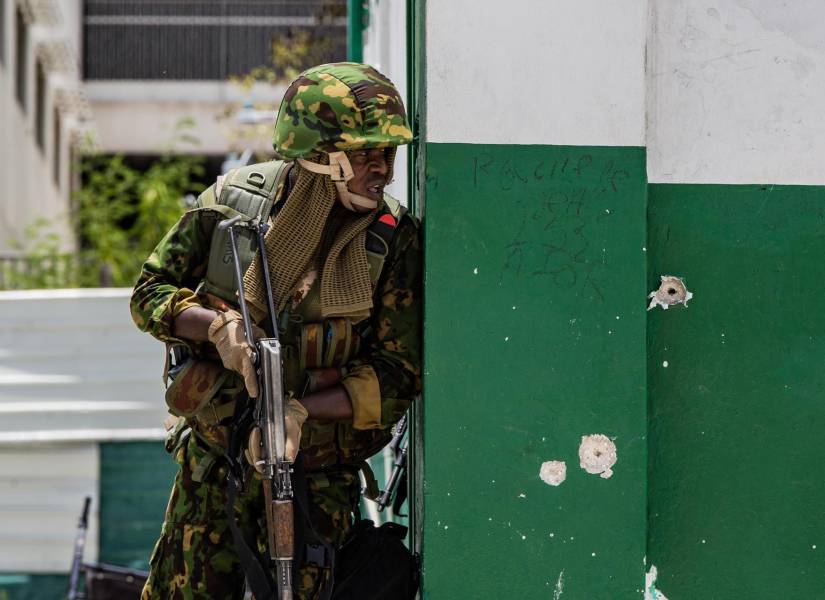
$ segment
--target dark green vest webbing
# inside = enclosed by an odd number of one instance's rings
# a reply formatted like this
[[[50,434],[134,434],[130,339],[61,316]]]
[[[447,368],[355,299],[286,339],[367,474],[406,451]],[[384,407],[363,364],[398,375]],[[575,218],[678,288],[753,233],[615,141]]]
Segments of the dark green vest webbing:
[[[214,195],[214,188],[210,188],[198,198],[197,209],[217,212],[225,219],[241,214],[245,221],[253,221],[260,218],[265,220],[270,213],[285,184],[290,162],[274,160],[269,162],[251,165],[232,170],[225,175],[219,197]],[[237,287],[235,279],[232,254],[228,232],[217,228],[213,230],[206,275],[196,291],[213,294],[232,304],[236,303]],[[394,218],[395,224],[390,227],[378,217],[368,229],[366,251],[369,267],[369,276],[374,287],[377,283],[396,227],[406,210],[397,200],[386,194],[384,198],[385,210]],[[257,251],[257,239],[250,229],[238,228],[236,235],[242,271],[246,272]]]
[[[225,175],[219,197],[215,197],[213,187],[198,198],[198,209],[217,211],[226,219],[242,214],[244,222],[268,218],[274,202],[283,188],[290,163],[278,160],[252,165],[232,170]],[[213,230],[206,275],[197,292],[208,292],[233,304],[236,300],[237,286],[234,273],[232,252],[228,232],[217,228]],[[243,273],[249,267],[257,250],[257,239],[253,231],[245,228],[238,228],[236,234],[240,261]]]

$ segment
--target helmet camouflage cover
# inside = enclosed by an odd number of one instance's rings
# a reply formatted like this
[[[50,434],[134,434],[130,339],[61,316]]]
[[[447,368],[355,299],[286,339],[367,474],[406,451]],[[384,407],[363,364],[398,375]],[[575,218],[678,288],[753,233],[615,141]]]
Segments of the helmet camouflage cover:
[[[302,73],[288,88],[281,103],[275,126],[274,147],[285,158],[306,158],[318,152],[328,153],[361,149],[392,147],[412,142],[412,136],[400,95],[390,80],[368,65],[357,63],[334,63],[316,66]]]

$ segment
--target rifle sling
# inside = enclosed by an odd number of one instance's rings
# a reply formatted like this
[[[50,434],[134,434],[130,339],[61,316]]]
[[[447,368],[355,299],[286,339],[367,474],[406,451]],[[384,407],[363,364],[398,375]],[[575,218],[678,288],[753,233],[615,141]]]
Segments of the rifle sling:
[[[240,449],[241,431],[248,429],[250,412],[241,408],[245,403],[236,401],[233,424],[230,428],[228,449],[225,457],[228,463],[227,498],[225,509],[235,549],[248,584],[255,598],[268,599],[278,597],[277,589],[270,573],[268,559],[250,546],[240,530],[235,519],[235,510],[238,488],[241,484],[243,474],[239,472],[242,458]],[[308,505],[308,498],[306,477],[300,452],[292,469],[293,502],[300,509],[295,512],[295,549],[293,563],[293,574],[297,574],[305,560],[306,530],[310,532],[315,539],[324,549],[329,559],[329,580],[324,588],[319,600],[329,600],[332,596],[334,580],[335,548],[316,531],[311,521]],[[293,576],[293,588],[298,579]]]
[[[237,493],[236,484],[232,481],[228,481],[226,511],[234,545],[248,584],[255,598],[268,599],[277,599],[277,591],[268,569],[261,564],[261,555],[250,547],[247,543],[235,520],[234,515]]]
[[[308,504],[307,479],[303,463],[303,458],[300,451],[294,463],[292,475],[293,497],[294,503],[299,508],[295,513],[295,526],[294,531],[296,548],[301,550],[295,552],[293,563],[294,572],[297,573],[305,561],[307,544],[306,535],[307,529],[315,539],[323,548],[328,558],[330,578],[328,582],[324,587],[319,600],[329,600],[332,596],[334,584],[335,546],[327,541],[315,530],[311,520]]]
[[[268,568],[268,561],[248,544],[235,520],[235,510],[238,490],[243,484],[241,444],[248,430],[252,415],[251,410],[246,402],[235,402],[233,421],[229,431],[228,447],[225,456],[228,463],[227,494],[225,510],[235,549],[246,578],[247,583],[256,599],[278,599],[277,590]]]

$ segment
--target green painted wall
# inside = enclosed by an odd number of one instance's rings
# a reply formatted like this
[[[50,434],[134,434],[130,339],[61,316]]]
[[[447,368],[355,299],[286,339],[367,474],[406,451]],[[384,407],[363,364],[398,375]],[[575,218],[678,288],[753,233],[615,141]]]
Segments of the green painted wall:
[[[423,535],[424,598],[552,598],[562,570],[564,598],[596,600],[638,599],[644,577],[646,498],[646,417],[645,304],[639,293],[645,283],[645,154],[642,148],[531,146],[494,146],[429,143],[426,147],[426,196],[425,241],[426,262]],[[578,468],[580,436],[600,432],[616,440],[618,459],[612,479],[601,479]],[[567,461],[568,480],[556,489],[538,479],[541,463],[551,460]]]
[[[150,553],[159,534],[173,478],[177,470],[177,465],[165,451],[161,442],[134,442],[130,443],[107,443],[101,445],[100,514],[100,561],[134,568],[147,569]]]
[[[658,286],[659,274],[681,275],[695,296],[687,308],[650,311],[648,324],[650,417],[649,480],[649,560],[659,568],[659,589],[671,599],[732,599],[825,598],[825,506],[821,470],[821,445],[825,429],[824,392],[825,321],[819,306],[825,273],[825,187],[784,186],[651,185],[649,195],[649,258],[648,291]]]
[[[65,597],[68,584],[68,575],[48,574],[39,575],[29,574],[12,575],[4,574],[0,578],[0,600],[53,600]]]

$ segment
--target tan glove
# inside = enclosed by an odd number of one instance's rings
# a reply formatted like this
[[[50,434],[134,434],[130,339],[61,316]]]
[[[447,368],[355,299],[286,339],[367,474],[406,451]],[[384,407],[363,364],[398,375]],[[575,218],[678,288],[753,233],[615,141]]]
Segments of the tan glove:
[[[251,360],[253,349],[247,344],[244,332],[243,321],[241,314],[233,310],[219,313],[211,323],[208,330],[208,338],[215,346],[222,360],[224,366],[242,375],[244,379],[246,389],[251,397],[257,398],[259,393],[255,368]],[[265,332],[253,324],[252,338],[256,340],[265,336]]]
[[[286,438],[285,457],[288,462],[294,462],[299,449],[302,427],[308,415],[306,408],[295,398],[289,397],[285,405],[285,416]],[[247,460],[258,472],[263,473],[263,450],[261,429],[255,425],[250,432],[247,447],[245,454]]]

